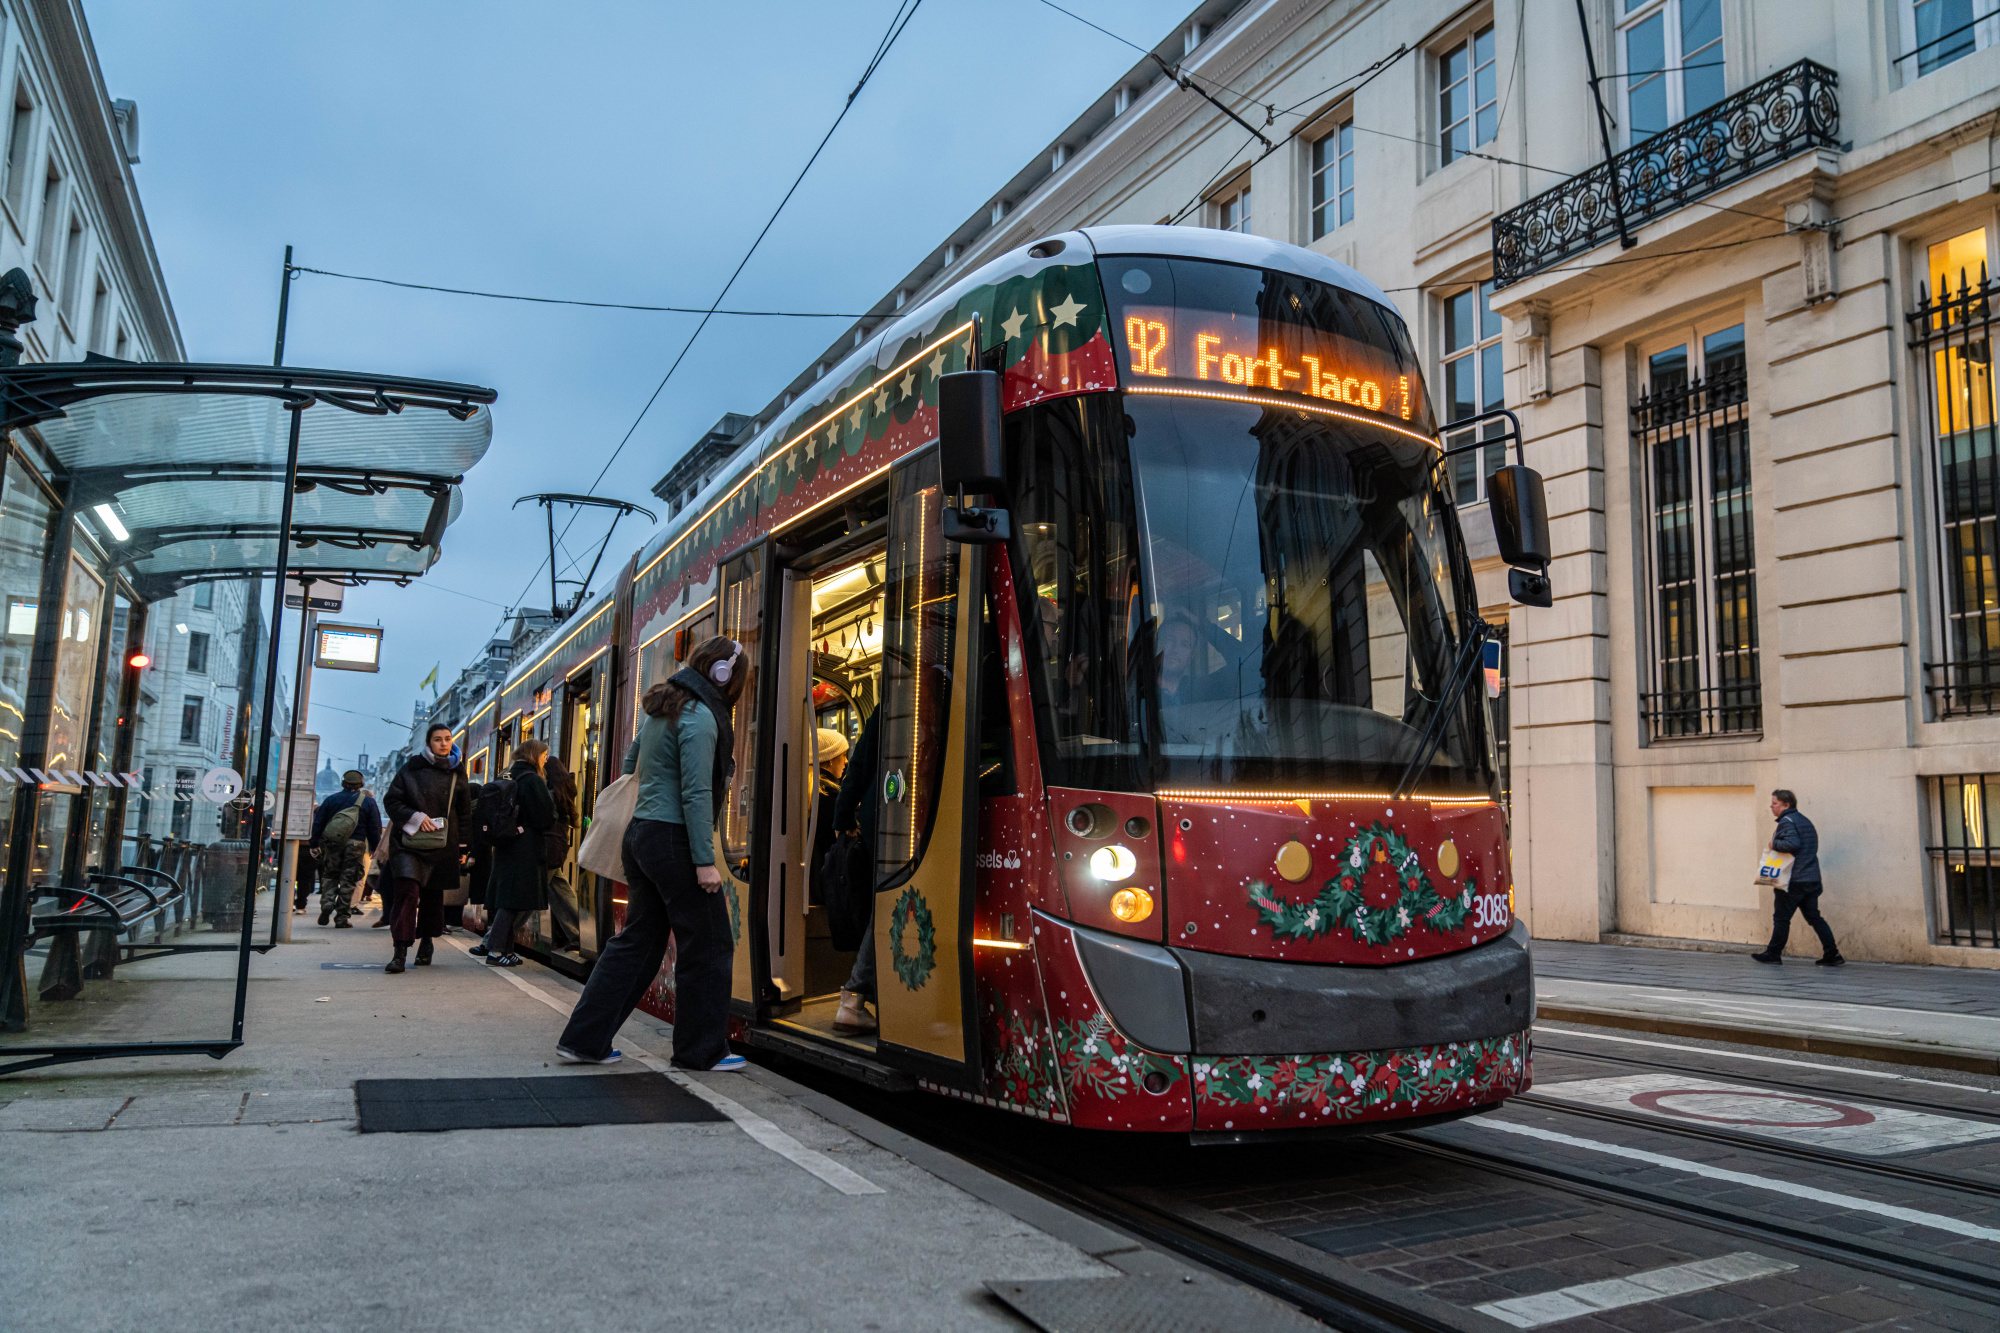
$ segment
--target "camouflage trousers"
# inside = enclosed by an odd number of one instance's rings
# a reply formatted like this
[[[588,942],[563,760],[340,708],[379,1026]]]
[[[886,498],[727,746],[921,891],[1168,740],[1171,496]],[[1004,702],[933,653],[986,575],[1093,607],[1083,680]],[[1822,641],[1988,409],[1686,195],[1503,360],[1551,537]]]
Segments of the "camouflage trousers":
[[[356,889],[361,881],[369,848],[365,840],[351,839],[344,843],[327,845],[323,848],[318,870],[318,879],[323,911],[330,910],[338,920],[345,921],[354,910],[353,900]]]

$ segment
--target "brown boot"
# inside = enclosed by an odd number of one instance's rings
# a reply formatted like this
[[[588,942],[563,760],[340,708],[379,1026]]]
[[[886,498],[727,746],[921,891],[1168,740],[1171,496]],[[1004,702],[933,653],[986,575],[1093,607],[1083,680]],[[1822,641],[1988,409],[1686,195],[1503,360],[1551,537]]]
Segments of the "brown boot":
[[[875,1018],[869,1011],[862,997],[856,992],[842,989],[839,1008],[833,1023],[834,1033],[845,1036],[860,1036],[877,1032],[878,1026]]]
[[[384,968],[384,972],[393,974],[405,972],[407,946],[398,944],[395,948],[393,959]]]

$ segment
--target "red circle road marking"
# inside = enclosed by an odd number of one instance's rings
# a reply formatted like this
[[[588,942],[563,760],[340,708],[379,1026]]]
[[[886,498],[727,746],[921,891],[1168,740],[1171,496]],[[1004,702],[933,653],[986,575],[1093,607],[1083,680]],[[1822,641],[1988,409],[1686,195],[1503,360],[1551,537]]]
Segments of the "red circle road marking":
[[[1670,1089],[1638,1093],[1629,1099],[1633,1105],[1665,1115],[1725,1124],[1768,1127],[1827,1128],[1860,1126],[1875,1122],[1873,1114],[1855,1107],[1794,1095],[1746,1090],[1729,1092],[1718,1089]],[[1839,1118],[1827,1120],[1789,1121],[1734,1118],[1704,1114],[1663,1105],[1664,1099],[1690,1096],[1751,1097],[1819,1107],[1835,1112]]]

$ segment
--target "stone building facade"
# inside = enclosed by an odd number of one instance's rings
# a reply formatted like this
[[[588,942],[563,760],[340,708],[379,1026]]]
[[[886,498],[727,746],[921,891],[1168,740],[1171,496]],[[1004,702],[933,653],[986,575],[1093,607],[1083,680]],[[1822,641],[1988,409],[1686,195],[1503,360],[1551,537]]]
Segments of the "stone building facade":
[[[1996,461],[1983,272],[1996,253],[1995,187],[2000,185],[2000,18],[1948,0],[1802,5],[1781,0],[1584,0],[1583,8],[1518,0],[1215,1],[1200,6],[827,349],[828,363],[900,306],[1004,250],[1078,224],[1140,222],[1235,228],[1310,247],[1354,266],[1394,295],[1424,355],[1440,421],[1505,404],[1520,416],[1527,462],[1545,474],[1558,553],[1551,609],[1510,606],[1485,511],[1484,478],[1500,447],[1454,457],[1447,481],[1474,549],[1484,613],[1507,632],[1509,687],[1503,699],[1518,907],[1539,937],[1749,945],[1767,934],[1770,895],[1753,884],[1773,787],[1792,788],[1821,829],[1828,909],[1852,958],[2000,965],[1985,779],[2000,763],[2000,577],[1996,577]],[[758,415],[766,418],[820,373],[809,368]],[[1944,281],[1955,297],[1925,312]],[[1109,40],[1075,24],[1071,40]]]

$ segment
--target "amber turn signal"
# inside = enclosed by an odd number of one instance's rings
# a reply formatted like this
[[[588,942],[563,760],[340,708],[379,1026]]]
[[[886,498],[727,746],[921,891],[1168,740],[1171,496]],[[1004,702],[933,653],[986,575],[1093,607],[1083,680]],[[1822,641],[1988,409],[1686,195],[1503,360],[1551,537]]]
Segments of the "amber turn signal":
[[[1145,889],[1129,887],[1115,892],[1110,901],[1110,909],[1115,918],[1128,923],[1136,923],[1149,918],[1154,909],[1153,895]]]
[[[150,665],[151,658],[146,653],[134,653],[128,659],[129,665],[135,669],[143,669]]]

